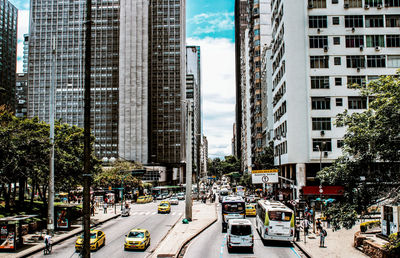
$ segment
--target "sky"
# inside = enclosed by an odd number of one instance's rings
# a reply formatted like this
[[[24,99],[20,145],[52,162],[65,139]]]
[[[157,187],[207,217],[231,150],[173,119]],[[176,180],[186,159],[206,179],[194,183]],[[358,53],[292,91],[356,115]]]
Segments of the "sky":
[[[203,134],[208,138],[208,150],[210,158],[223,157],[227,155],[231,155],[231,141],[233,133],[233,126],[235,114],[235,110],[234,41],[234,0],[186,0],[186,22],[187,36],[186,40],[188,45],[198,45],[201,49],[201,79],[203,126]],[[9,0],[19,9],[18,18],[18,41],[17,56],[18,54],[17,72],[22,72],[23,35],[29,31],[29,0]]]

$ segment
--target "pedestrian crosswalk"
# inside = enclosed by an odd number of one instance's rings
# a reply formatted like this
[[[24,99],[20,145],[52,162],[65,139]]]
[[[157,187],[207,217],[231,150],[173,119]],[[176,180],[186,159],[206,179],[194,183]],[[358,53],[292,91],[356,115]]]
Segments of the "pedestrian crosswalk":
[[[158,213],[159,212],[143,211],[135,211],[130,213],[131,216],[142,216],[157,215]],[[172,212],[169,214],[166,215],[170,215],[174,216],[176,215],[180,216],[184,213],[182,212]]]

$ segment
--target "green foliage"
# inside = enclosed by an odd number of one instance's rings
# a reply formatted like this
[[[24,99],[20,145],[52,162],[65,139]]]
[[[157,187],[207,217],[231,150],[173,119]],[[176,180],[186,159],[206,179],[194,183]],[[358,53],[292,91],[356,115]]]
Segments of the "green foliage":
[[[353,205],[347,203],[343,203],[339,204],[335,203],[330,206],[324,211],[324,215],[331,218],[331,223],[332,227],[336,229],[340,229],[342,227],[349,229],[354,225],[357,220],[357,214]]]
[[[394,233],[389,236],[389,242],[383,246],[385,247],[384,248],[390,252],[391,254],[395,254],[400,255],[400,237],[398,237],[398,233]]]
[[[220,177],[224,174],[227,174],[233,172],[239,172],[240,170],[240,161],[237,157],[233,156],[225,156],[225,157],[224,161],[219,158],[212,159],[208,159],[207,166],[207,170],[211,173],[209,174],[214,175]]]
[[[391,198],[397,194],[396,188],[400,183],[400,171],[399,167],[400,155],[400,109],[400,70],[396,76],[385,76],[368,84],[366,88],[355,87],[361,91],[361,95],[369,99],[369,109],[360,113],[351,113],[346,111],[338,115],[336,123],[339,126],[345,126],[347,130],[344,139],[343,156],[337,159],[332,166],[324,168],[317,176],[322,184],[335,185],[343,185],[346,192],[343,201],[337,205],[345,208],[350,214],[331,214],[338,225],[351,225],[354,211],[360,214],[367,212],[368,208],[383,198]]]
[[[124,181],[124,187],[130,188],[134,187],[143,186],[141,180],[131,175],[130,171],[134,169],[141,169],[143,168],[141,164],[124,161],[116,161],[112,167],[105,167],[102,172],[95,175],[94,180],[94,185],[98,187],[102,187],[107,188],[110,186],[114,188],[121,186],[122,180]]]
[[[265,147],[261,154],[256,157],[255,161],[255,165],[254,169],[270,169],[275,167],[274,164],[274,152],[273,141],[270,141],[268,146]]]

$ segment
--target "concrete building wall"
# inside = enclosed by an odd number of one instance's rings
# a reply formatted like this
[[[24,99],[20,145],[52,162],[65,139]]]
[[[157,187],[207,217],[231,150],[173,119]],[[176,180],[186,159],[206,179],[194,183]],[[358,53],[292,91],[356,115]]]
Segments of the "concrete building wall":
[[[120,0],[120,43],[119,47],[120,51],[119,62],[119,123],[118,127],[119,137],[119,156],[125,159],[137,161],[143,163],[148,163],[148,77],[148,40],[148,18],[149,20],[148,12],[149,0],[139,0],[135,1],[127,0]]]

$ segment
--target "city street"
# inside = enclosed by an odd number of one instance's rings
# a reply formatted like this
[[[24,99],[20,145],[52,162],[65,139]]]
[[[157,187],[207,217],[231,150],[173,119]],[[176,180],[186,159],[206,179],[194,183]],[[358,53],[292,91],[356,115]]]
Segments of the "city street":
[[[192,241],[188,246],[184,255],[184,257],[193,258],[201,258],[205,257],[209,258],[232,257],[283,257],[301,257],[294,248],[292,244],[288,243],[268,242],[263,242],[255,229],[255,218],[247,218],[252,222],[255,242],[253,254],[249,250],[243,249],[232,250],[234,251],[229,254],[226,245],[226,233],[222,233],[221,212],[220,204],[218,204],[218,221],[211,226]]]
[[[184,201],[180,201],[179,205],[171,205],[171,214],[157,214],[157,206],[160,201],[155,202],[157,203],[137,204],[131,205],[131,215],[128,217],[120,217],[110,221],[96,228],[105,232],[106,236],[106,242],[105,246],[94,252],[92,252],[92,257],[146,257],[159,243],[184,212]],[[123,245],[124,243],[125,236],[132,228],[141,228],[148,229],[151,235],[151,245],[144,251],[124,251]],[[53,246],[51,255],[44,256],[42,252],[35,255],[32,257],[79,257],[79,253],[76,253],[74,245],[77,237],[74,237],[57,245]]]

